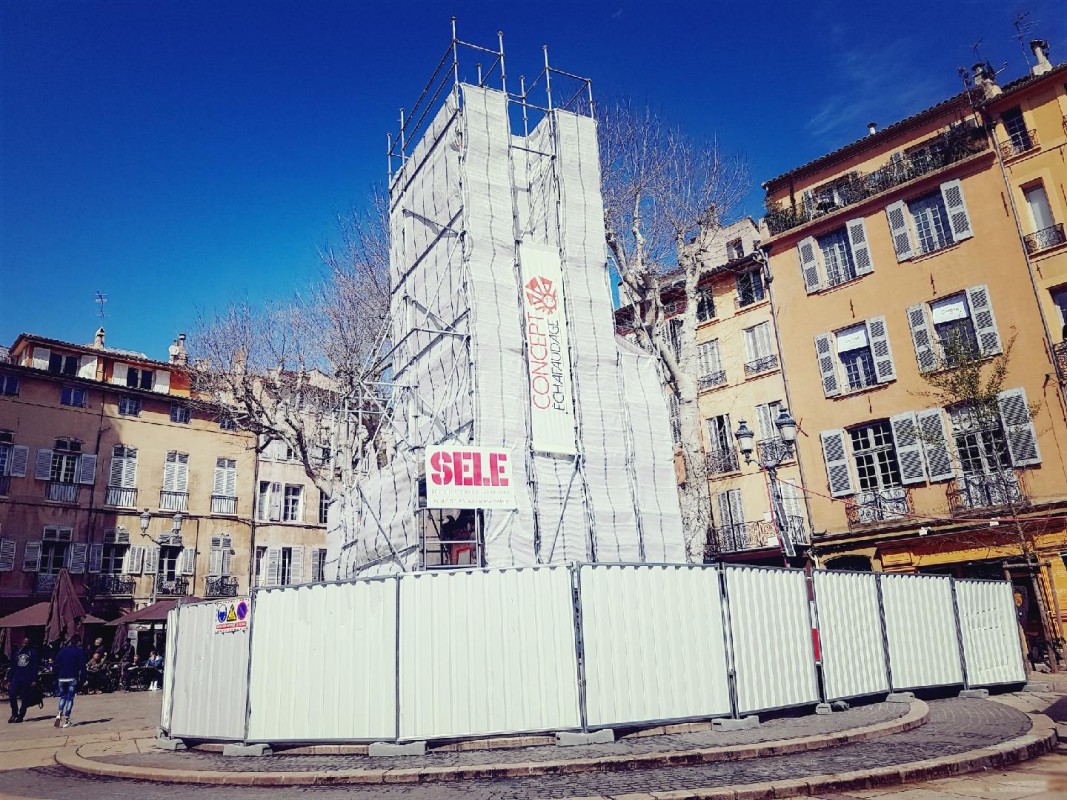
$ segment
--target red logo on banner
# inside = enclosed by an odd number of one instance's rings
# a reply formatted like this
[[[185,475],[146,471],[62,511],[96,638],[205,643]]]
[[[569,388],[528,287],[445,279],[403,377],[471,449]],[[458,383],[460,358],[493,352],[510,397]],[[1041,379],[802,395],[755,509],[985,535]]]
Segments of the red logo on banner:
[[[556,312],[558,306],[557,293],[552,281],[543,277],[534,277],[526,285],[526,297],[528,302],[534,309],[546,314],[552,314]]]

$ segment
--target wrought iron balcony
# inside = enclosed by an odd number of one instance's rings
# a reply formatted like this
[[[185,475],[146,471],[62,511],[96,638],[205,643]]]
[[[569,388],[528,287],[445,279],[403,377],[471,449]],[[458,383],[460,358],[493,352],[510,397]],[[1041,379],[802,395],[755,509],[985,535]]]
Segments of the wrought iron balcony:
[[[211,514],[234,516],[237,514],[237,508],[238,498],[220,495],[212,495],[211,500]]]
[[[47,485],[46,496],[48,500],[57,502],[76,503],[78,500],[80,485],[76,483],[70,483],[50,481]]]
[[[34,577],[33,593],[38,594],[51,594],[58,579],[58,574],[42,573],[36,573]]]
[[[137,499],[137,489],[117,486],[108,486],[105,499],[105,505],[126,508],[135,508]]]
[[[1013,470],[1008,469],[994,473],[959,477],[954,484],[950,484],[946,492],[949,507],[952,515],[967,515],[972,512],[1000,508],[1011,505],[1015,506],[1028,504],[1028,499],[1017,475]]]
[[[161,575],[156,575],[156,595],[182,596],[189,594],[189,579],[186,577],[176,577],[172,579],[168,579]]]
[[[7,496],[10,494],[10,490],[11,480],[10,476],[0,476],[0,496]]]
[[[233,597],[237,595],[238,581],[236,577],[207,577],[205,580],[205,597]]]
[[[160,492],[160,500],[159,507],[162,510],[177,511],[183,512],[187,510],[189,496],[187,492],[180,492],[164,490]]]
[[[779,534],[773,521],[760,520],[736,523],[710,527],[705,545],[705,561],[713,560],[715,555],[779,546]],[[784,535],[788,535],[795,544],[808,543],[802,517],[788,517],[783,520]]]
[[[793,447],[789,446],[780,438],[772,438],[763,440],[757,442],[757,455],[760,462],[766,465],[776,465],[795,458],[795,451]]]
[[[865,525],[875,524],[899,519],[910,513],[912,507],[909,488],[904,487],[858,492],[854,498],[846,503],[846,516],[850,530]]]
[[[1067,340],[1055,344],[1052,348],[1053,356],[1053,361],[1057,371],[1061,383],[1067,384]]]
[[[88,576],[86,583],[91,592],[98,595],[133,595],[136,582],[135,577],[119,574],[98,574]]]
[[[1013,158],[1038,148],[1038,139],[1036,129],[1026,130],[1018,131],[1010,135],[1007,141],[1001,143],[999,148],[1001,155],[1005,160]]]
[[[1033,254],[1041,251],[1064,243],[1067,239],[1065,235],[1063,222],[1047,227],[1025,236],[1024,241],[1028,254]]]
[[[751,376],[772,370],[778,368],[778,356],[774,353],[745,363],[744,367],[746,376]]]
[[[719,371],[706,374],[700,377],[698,386],[700,390],[719,387],[726,384],[726,373],[724,369]]]
[[[707,451],[707,467],[709,474],[721,474],[738,471],[739,467],[738,456],[736,450],[732,448],[714,448]]]

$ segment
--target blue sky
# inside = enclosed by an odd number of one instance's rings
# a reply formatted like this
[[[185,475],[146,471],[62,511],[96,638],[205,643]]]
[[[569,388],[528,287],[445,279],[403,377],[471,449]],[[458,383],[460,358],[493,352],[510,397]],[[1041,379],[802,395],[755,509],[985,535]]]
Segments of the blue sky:
[[[87,343],[100,322],[94,293],[106,293],[108,344],[162,357],[176,333],[192,330],[197,316],[237,300],[284,300],[316,278],[317,248],[334,236],[336,215],[362,203],[371,184],[386,179],[385,139],[402,106],[410,106],[450,41],[449,16],[457,16],[460,39],[492,46],[503,29],[509,78],[537,75],[546,43],[554,66],[592,78],[596,96],[628,95],[649,102],[700,139],[717,135],[722,146],[747,156],[754,187],[743,210],[757,216],[763,205],[758,183],[865,134],[867,121],[886,125],[960,90],[957,68],[975,63],[974,47],[1010,80],[1027,70],[1012,22],[1027,10],[1025,37],[1049,39],[1054,64],[1067,59],[1067,13],[1053,0],[947,2],[730,4],[715,2],[482,2],[451,0],[378,3],[331,0],[152,0],[60,2],[0,1],[0,343],[9,345],[21,331]]]

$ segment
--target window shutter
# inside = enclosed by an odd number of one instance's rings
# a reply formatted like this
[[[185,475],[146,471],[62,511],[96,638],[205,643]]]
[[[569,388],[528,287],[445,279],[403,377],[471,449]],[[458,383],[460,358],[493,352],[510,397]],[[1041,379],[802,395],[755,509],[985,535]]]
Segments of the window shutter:
[[[114,486],[119,487],[123,486],[123,477],[125,462],[124,457],[113,456],[111,460],[109,472],[109,486]]]
[[[226,496],[231,497],[237,497],[236,486],[236,466],[234,465],[228,467],[226,471],[226,481],[225,486]]]
[[[32,353],[32,366],[34,369],[47,370],[49,366],[51,353],[48,348],[34,347]]]
[[[178,455],[178,462],[176,465],[176,483],[177,487],[176,491],[181,492],[188,492],[188,455],[183,453]]]
[[[756,415],[759,440],[765,440],[777,438],[777,433],[772,416],[772,412],[769,404],[760,404],[756,406]]]
[[[874,361],[877,379],[880,383],[895,380],[896,377],[885,317],[873,317],[866,321],[866,324],[870,346]]]
[[[116,362],[113,366],[113,372],[111,382],[113,384],[125,386],[127,382],[129,366],[125,364]]]
[[[232,555],[229,548],[227,548],[222,551],[222,555],[221,576],[231,576],[231,559]]]
[[[873,272],[874,268],[866,233],[865,222],[862,217],[846,222],[846,227],[855,265],[857,276],[865,275]]]
[[[1020,388],[1003,391],[998,394],[997,399],[1006,435],[1007,444],[1012,463],[1016,467],[1029,466],[1042,463],[1031,413],[1027,403],[1025,390]]]
[[[846,434],[844,430],[837,429],[820,432],[820,436],[831,495],[835,497],[848,496],[855,492],[850,471],[846,446]]]
[[[832,397],[840,394],[840,385],[836,370],[837,357],[834,351],[831,334],[822,334],[815,337],[815,346],[825,397]]]
[[[225,469],[223,465],[223,461],[220,458],[215,469],[212,492],[216,495],[225,495]]]
[[[25,477],[28,464],[29,447],[22,445],[16,445],[11,447],[11,453],[8,468],[8,474],[12,477]]]
[[[97,368],[97,358],[94,356],[81,356],[78,374],[79,377],[84,379],[95,380]]]
[[[775,355],[775,348],[770,323],[766,322],[756,327],[757,339],[757,344],[760,349],[759,358],[769,357]]]
[[[142,571],[145,553],[145,548],[142,546],[130,546],[124,556],[123,561],[123,574],[140,574]]]
[[[192,547],[185,547],[182,551],[182,557],[181,574],[187,576],[195,575],[196,549]]]
[[[961,182],[957,179],[941,184],[941,192],[950,222],[951,230],[954,241],[960,241],[973,237],[973,231],[971,227],[962,191]]]
[[[69,564],[69,572],[72,574],[83,574],[85,571],[88,552],[88,544],[82,543],[75,543],[71,545]]]
[[[757,339],[757,331],[755,327],[743,329],[743,333],[745,352],[745,358],[746,362],[752,362],[759,358],[758,351],[759,347]]]
[[[799,258],[806,291],[809,295],[821,289],[820,283],[816,241],[813,237],[809,237],[798,243]]]
[[[153,390],[158,393],[168,394],[170,387],[170,373],[165,370],[155,370]]]
[[[145,574],[156,574],[158,568],[159,554],[159,546],[148,546],[144,548],[144,563],[143,570]]]
[[[217,548],[212,548],[209,555],[208,576],[218,576],[221,574],[222,562],[222,550]]]
[[[136,453],[132,454],[127,453],[125,461],[122,479],[124,488],[136,488],[137,459]]]
[[[925,304],[908,307],[906,311],[908,319],[918,366],[920,372],[928,372],[934,370],[937,365],[937,358],[932,346],[930,326],[928,320],[928,314]]]
[[[918,432],[917,422],[915,413],[906,412],[889,418],[892,429],[897,459],[900,467],[902,483],[906,484],[925,483],[926,475],[920,438]]]
[[[38,572],[39,566],[42,546],[40,541],[26,541],[24,548],[24,555],[22,571],[27,572]]]
[[[277,547],[268,547],[266,555],[267,560],[266,581],[264,585],[271,586],[275,586],[279,585],[280,579],[281,555],[281,548]]]
[[[990,301],[989,292],[987,285],[979,285],[966,289],[967,298],[980,350],[983,356],[995,355],[1002,352],[1001,341]]]
[[[95,479],[97,459],[97,455],[93,454],[83,454],[78,458],[77,479],[77,483],[84,484],[90,484],[94,483]]]
[[[282,493],[282,485],[276,482],[271,484],[269,516],[271,521],[280,521],[281,517]]]
[[[103,544],[95,543],[90,546],[88,569],[88,573],[98,573],[101,572]]]
[[[163,491],[175,491],[176,479],[176,462],[171,457],[169,453],[165,461],[163,479]]]
[[[35,479],[45,481],[50,480],[53,451],[50,449],[42,448],[37,450],[35,466]]]
[[[301,545],[291,545],[291,579],[290,583],[295,584],[307,583],[304,573],[304,547]]]
[[[901,262],[915,255],[907,221],[907,209],[903,200],[886,207],[885,211],[887,216],[897,260]]]
[[[0,539],[0,572],[8,572],[13,571],[16,551],[16,541],[9,539]]]
[[[938,407],[917,412],[916,416],[920,438],[926,462],[929,482],[949,480],[955,477],[956,472],[952,460],[951,451],[945,429],[942,411]]]

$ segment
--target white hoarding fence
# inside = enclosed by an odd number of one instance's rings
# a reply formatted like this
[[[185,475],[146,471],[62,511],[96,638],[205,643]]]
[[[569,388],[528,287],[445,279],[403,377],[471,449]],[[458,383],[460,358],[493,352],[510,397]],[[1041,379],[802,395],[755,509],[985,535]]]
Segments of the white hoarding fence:
[[[816,570],[813,574],[825,697],[828,701],[889,691],[889,681],[878,596],[877,576],[873,573],[839,572]]]
[[[968,686],[985,686],[1026,681],[1026,676],[1017,623],[1012,585],[1006,582],[994,581],[960,580],[955,582],[958,615],[965,659]]]
[[[881,574],[879,580],[889,656],[892,689],[899,690],[959,684],[964,682],[956,620],[952,597],[952,578],[941,576]]]
[[[513,509],[517,506],[511,456],[507,450],[468,446],[427,446],[425,455],[426,485],[426,508]]]

